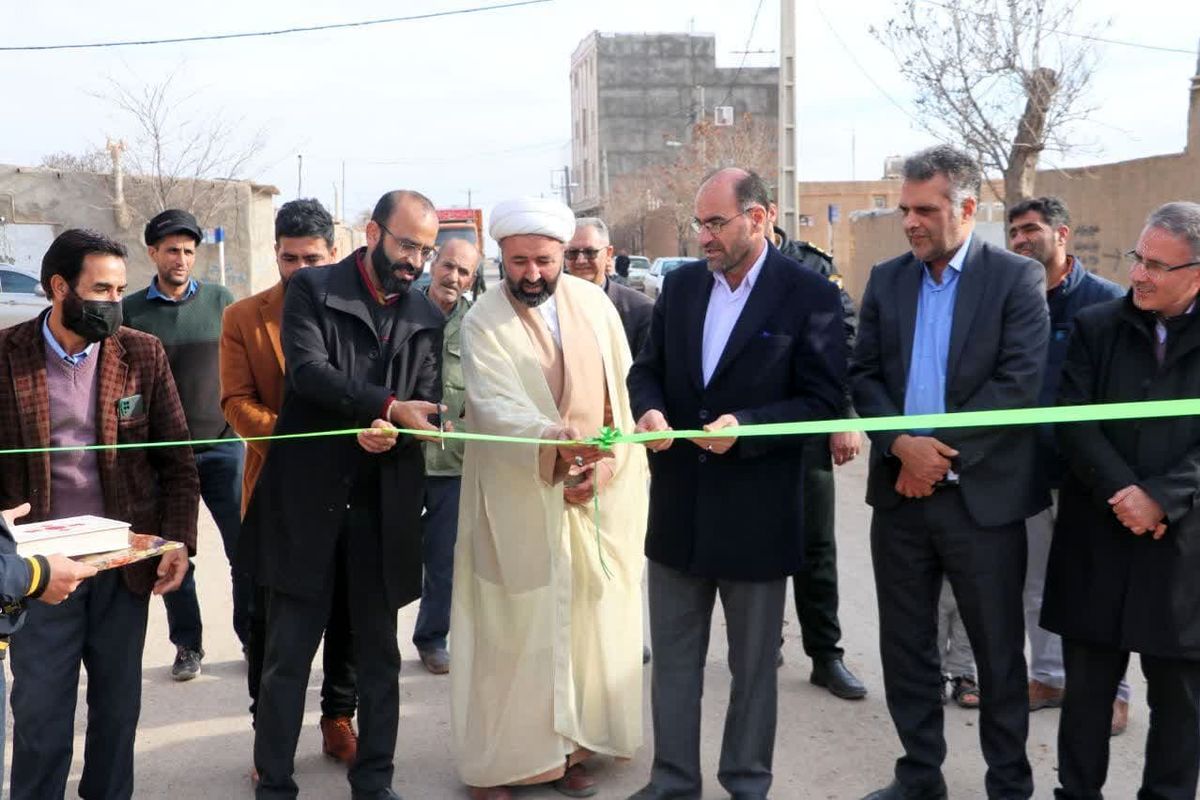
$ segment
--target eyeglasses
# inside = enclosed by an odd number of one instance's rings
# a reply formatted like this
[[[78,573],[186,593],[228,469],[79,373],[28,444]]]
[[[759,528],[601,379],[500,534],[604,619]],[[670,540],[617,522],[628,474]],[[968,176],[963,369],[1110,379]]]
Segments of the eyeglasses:
[[[565,250],[565,257],[568,262],[573,262],[581,255],[588,261],[595,262],[602,251],[597,249],[591,248],[581,249],[573,248]]]
[[[399,247],[402,255],[408,255],[419,256],[419,261],[423,266],[427,266],[436,258],[438,251],[436,247],[423,247],[419,244],[408,239],[398,237],[389,230],[381,223],[376,222],[380,228],[388,235],[392,237]]]
[[[705,229],[713,236],[718,236],[723,228],[738,217],[746,214],[751,210],[755,208],[761,208],[761,206],[750,206],[732,217],[728,219],[720,219],[720,218],[702,221],[697,218],[691,219],[691,227],[694,232],[698,234]]]
[[[1200,260],[1172,266],[1165,265],[1159,262],[1152,260],[1147,260],[1135,250],[1129,250],[1124,255],[1128,262],[1130,267],[1132,267],[1140,263],[1145,268],[1147,272],[1153,275],[1159,275],[1190,267],[1200,266]]]

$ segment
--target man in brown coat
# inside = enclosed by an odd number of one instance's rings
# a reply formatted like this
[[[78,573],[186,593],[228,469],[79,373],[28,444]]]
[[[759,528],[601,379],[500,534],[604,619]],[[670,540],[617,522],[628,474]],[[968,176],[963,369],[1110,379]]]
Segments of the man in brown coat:
[[[84,446],[188,440],[188,428],[163,346],[155,337],[121,326],[121,298],[126,286],[125,249],[121,244],[93,231],[67,230],[54,241],[43,258],[41,282],[53,306],[37,318],[0,331],[0,448],[76,448],[0,458],[0,509],[30,503],[29,522],[87,514],[127,521],[132,531],[182,542],[187,546],[152,561],[99,573],[57,607],[33,602],[27,607],[28,624],[14,635],[12,650],[14,736],[11,798],[27,800],[64,796],[71,765],[80,665],[88,670],[88,718],[80,796],[129,799],[133,794],[134,741],[140,710],[143,651],[150,593],[162,594],[178,589],[195,549],[199,483],[190,446],[96,450],[82,450]]]
[[[275,253],[281,281],[267,290],[235,303],[225,310],[220,347],[221,407],[227,420],[238,435],[247,439],[272,435],[283,398],[284,360],[280,336],[285,291],[289,278],[300,269],[334,263],[337,255],[332,217],[316,199],[299,199],[284,204],[277,213],[275,224]],[[357,703],[348,614],[345,602],[335,602],[326,628],[323,667],[321,727],[324,753],[349,766],[356,756],[356,733],[352,723]],[[247,674],[252,716],[256,714],[262,666],[265,618],[265,593],[258,589],[252,602]],[[248,441],[242,492],[244,514],[266,458],[269,441]]]

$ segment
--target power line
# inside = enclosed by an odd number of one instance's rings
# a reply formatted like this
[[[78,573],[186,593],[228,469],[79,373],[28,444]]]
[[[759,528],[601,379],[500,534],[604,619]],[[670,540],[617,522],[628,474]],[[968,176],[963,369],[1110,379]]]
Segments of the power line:
[[[1192,50],[1113,39],[1087,34],[1051,28],[1045,28],[1046,31],[1059,34],[1068,37],[1077,38],[1100,43],[1164,52],[1185,54],[1193,57],[1197,53]],[[919,0],[924,3],[956,13],[962,11],[936,0]],[[983,18],[999,19],[998,15],[991,13],[968,10],[967,13]]]
[[[831,33],[850,59],[876,89],[893,105],[915,123],[924,127],[923,123],[903,104],[895,98],[877,82],[870,72],[859,62],[853,50],[848,46],[827,16],[819,0],[814,5],[825,24]]]
[[[515,0],[514,2],[405,16],[262,31],[218,34],[173,38],[83,43],[40,45],[0,46],[0,52],[22,52],[72,50],[185,43],[241,39],[366,27],[387,24],[477,13],[547,3],[553,0]]]
[[[730,99],[731,99],[734,87],[746,63],[749,52],[750,44],[753,38],[764,0],[759,0],[756,10],[753,17],[750,29],[742,55],[742,59],[729,84],[726,95],[719,105],[723,106],[728,105]]]

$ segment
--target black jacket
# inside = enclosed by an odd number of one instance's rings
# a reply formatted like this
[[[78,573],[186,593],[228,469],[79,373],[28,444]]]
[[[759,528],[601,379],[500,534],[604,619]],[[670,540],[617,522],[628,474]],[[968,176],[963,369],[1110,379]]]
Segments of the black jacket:
[[[1200,471],[1200,416],[1061,424],[1056,433],[1071,466],[1059,494],[1058,514],[1046,579],[1041,625],[1066,637],[1166,658],[1200,659]],[[1059,402],[1065,404],[1200,398],[1200,313],[1169,321],[1166,359],[1160,367],[1153,352],[1154,316],[1135,308],[1128,296],[1087,308],[1077,315],[1062,375]],[[1136,483],[1163,507],[1169,524],[1165,537],[1156,541],[1148,534],[1136,536],[1118,522],[1107,501],[1117,490]]]
[[[632,357],[636,359],[648,336],[654,305],[654,301],[641,292],[621,284],[609,277],[604,288],[605,292],[616,308],[626,334]]]
[[[1042,406],[1054,406],[1058,394],[1060,374],[1065,361],[1069,339],[1076,315],[1083,309],[1095,304],[1122,297],[1125,291],[1118,285],[1102,277],[1089,272],[1079,260],[1072,255],[1071,269],[1061,283],[1047,293],[1051,329],[1047,352],[1047,362],[1038,404]],[[1038,426],[1039,447],[1038,464],[1044,478],[1051,488],[1058,488],[1066,471],[1066,463],[1056,445],[1053,425]]]
[[[394,314],[390,340],[380,341],[372,315],[372,300],[362,282],[354,254],[335,265],[298,271],[287,285],[281,335],[285,358],[285,395],[275,430],[276,435],[364,427],[383,415],[388,398],[436,401],[440,398],[439,358],[444,315],[419,291],[410,291],[385,311]],[[325,579],[350,493],[365,475],[377,480],[382,538],[382,566],[390,602],[397,608],[420,596],[422,572],[420,512],[422,507],[424,468],[421,443],[405,436],[387,453],[372,456],[361,449],[353,435],[274,441],[245,518],[239,553],[260,584],[288,593],[306,595],[317,592]]]
[[[1049,325],[1044,289],[1045,271],[1040,263],[992,246],[975,236],[971,241],[958,284],[947,361],[945,408],[947,412],[994,410],[1035,406],[1044,368]],[[924,272],[923,264],[910,252],[873,267],[864,295],[850,373],[855,407],[861,418],[903,415],[918,303]],[[1007,427],[1003,428],[954,428],[935,431],[932,435],[960,452],[957,468],[966,507],[976,523],[989,528],[1025,519],[1049,505],[1049,492],[1034,474],[1036,432],[1034,428]],[[893,489],[901,463],[889,453],[892,443],[903,431],[873,432],[866,502],[877,508],[893,508],[904,498]]]
[[[649,338],[627,377],[635,419],[651,409],[661,410],[674,430],[697,429],[726,413],[734,413],[741,424],[772,423],[837,417],[844,406],[846,347],[836,286],[768,246],[768,255],[708,386],[703,385],[702,352],[704,322],[714,280],[703,261],[687,263],[668,275],[654,309]],[[776,580],[800,571],[803,547],[802,511],[803,437],[745,437],[724,455],[713,455],[684,440],[677,440],[669,450],[649,455],[652,478],[646,556],[657,562],[695,576],[750,581]]]

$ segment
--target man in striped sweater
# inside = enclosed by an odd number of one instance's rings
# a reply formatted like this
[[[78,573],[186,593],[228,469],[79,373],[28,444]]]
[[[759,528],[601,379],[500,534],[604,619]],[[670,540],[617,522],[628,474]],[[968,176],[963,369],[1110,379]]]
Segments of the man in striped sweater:
[[[206,442],[193,447],[202,496],[218,527],[231,568],[234,630],[245,649],[249,625],[250,580],[233,567],[240,527],[241,485],[245,448],[223,416],[220,406],[219,345],[223,312],[233,301],[232,293],[222,285],[202,283],[192,276],[197,247],[203,235],[195,217],[186,211],[170,208],[151,219],[145,227],[145,242],[158,272],[147,289],[126,296],[124,303],[125,325],[157,336],[164,345],[187,420],[191,439]],[[178,681],[190,680],[200,673],[203,655],[201,614],[196,591],[193,563],[179,591],[165,597],[170,639],[177,649],[171,676]]]

